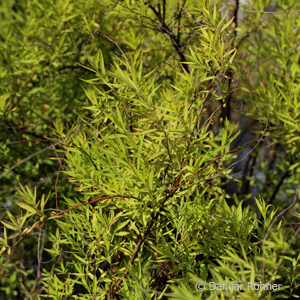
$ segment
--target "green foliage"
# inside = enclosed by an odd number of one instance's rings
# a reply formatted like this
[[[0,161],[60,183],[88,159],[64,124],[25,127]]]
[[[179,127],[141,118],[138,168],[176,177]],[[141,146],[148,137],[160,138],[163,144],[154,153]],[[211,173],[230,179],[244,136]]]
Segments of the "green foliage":
[[[257,68],[253,68],[252,75],[252,80],[245,81],[244,95],[249,101],[251,108],[248,113],[252,118],[265,123],[268,128],[265,134],[270,142],[270,155],[274,157],[273,161],[277,163],[274,172],[267,174],[270,168],[262,163],[259,167],[263,167],[268,180],[266,180],[265,191],[261,194],[272,202],[275,198],[271,196],[275,186],[280,183],[280,177],[285,179],[289,173],[289,177],[283,184],[283,191],[291,198],[294,192],[295,183],[299,182],[299,165],[300,131],[299,76],[300,76],[298,47],[296,42],[299,38],[299,18],[292,14],[274,14],[270,15],[256,14],[251,19],[254,23],[247,32],[258,30],[251,40],[245,40],[241,47],[242,55],[247,58],[241,62],[245,71],[249,64],[255,64]],[[280,10],[292,12],[297,10],[298,5],[293,1],[278,1],[276,10]]]
[[[0,75],[3,84],[0,90],[0,120],[3,159],[1,163],[1,194],[6,201],[0,204],[6,211],[1,217],[0,256],[0,296],[9,299],[31,298],[70,299],[235,299],[269,299],[296,298],[299,291],[299,205],[298,200],[300,172],[299,163],[299,59],[295,39],[299,34],[299,19],[294,13],[300,7],[293,1],[249,1],[246,6],[235,0],[235,8],[224,1],[55,1],[11,1],[1,4],[1,18]],[[239,291],[197,289],[202,282],[207,288],[211,282],[219,284],[234,283],[245,287]],[[250,135],[257,137],[232,147],[243,133],[242,118],[245,114],[251,121]],[[234,166],[244,161],[236,190],[231,196],[227,191],[226,182],[235,180]],[[281,288],[273,291],[248,289],[248,283],[281,284]],[[239,152],[250,145],[246,155],[238,156]],[[245,107],[239,112],[238,105]]]

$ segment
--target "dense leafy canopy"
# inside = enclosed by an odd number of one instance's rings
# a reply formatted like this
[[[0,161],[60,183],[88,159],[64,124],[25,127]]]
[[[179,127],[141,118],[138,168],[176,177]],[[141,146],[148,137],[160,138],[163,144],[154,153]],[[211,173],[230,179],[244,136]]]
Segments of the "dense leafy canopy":
[[[232,299],[270,299],[295,298],[299,292],[299,226],[300,132],[299,75],[299,4],[292,0],[211,1],[207,0],[111,0],[65,1],[11,0],[0,3],[0,200],[0,297],[4,299],[164,299]],[[243,290],[197,289],[196,282],[244,285]],[[282,284],[280,289],[270,290],[247,288],[249,283]]]

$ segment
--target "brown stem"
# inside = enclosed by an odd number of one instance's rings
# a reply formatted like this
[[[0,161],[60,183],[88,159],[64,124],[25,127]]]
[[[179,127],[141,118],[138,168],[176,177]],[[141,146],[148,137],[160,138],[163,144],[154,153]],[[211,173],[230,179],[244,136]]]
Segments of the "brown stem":
[[[129,269],[132,264],[136,258],[141,247],[150,233],[155,222],[154,220],[157,218],[158,213],[152,213],[151,216],[151,220],[144,234],[140,239],[136,245],[135,249],[133,253],[129,262],[128,261],[128,266],[127,268],[122,275],[122,279],[121,277],[111,288],[111,295],[113,295],[119,288],[122,282],[124,277],[129,273]]]
[[[271,196],[269,202],[268,200],[268,204],[274,203],[273,202],[279,190],[285,179],[289,176],[290,172],[289,170],[288,170],[284,172],[276,186],[274,190],[272,195]]]
[[[232,89],[233,83],[234,73],[232,69],[229,69],[226,73],[226,77],[230,78],[229,79],[227,92],[227,96],[223,100],[222,113],[222,117],[224,121],[226,117],[229,121],[231,118],[231,105],[233,93]],[[234,8],[232,12],[233,21],[234,27],[234,36],[233,43],[234,43],[237,33],[238,21],[239,1],[240,0],[234,0],[235,4],[234,3]]]
[[[159,20],[160,21],[160,25],[159,27],[160,31],[168,35],[174,47],[180,58],[180,62],[183,64],[183,68],[187,71],[186,72],[190,73],[189,66],[186,64],[187,60],[183,52],[180,42],[173,32],[167,25],[161,14],[161,12],[156,10],[151,4],[150,7],[151,11],[152,10]]]

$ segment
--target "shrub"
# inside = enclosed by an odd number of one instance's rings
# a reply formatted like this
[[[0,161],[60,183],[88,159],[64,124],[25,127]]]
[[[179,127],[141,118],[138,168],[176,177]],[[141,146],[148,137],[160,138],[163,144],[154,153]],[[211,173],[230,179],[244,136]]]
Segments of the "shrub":
[[[13,130],[4,130],[3,139],[9,139],[2,151],[9,159],[3,163],[3,188],[13,188],[5,193],[13,203],[6,203],[7,211],[2,220],[3,234],[0,239],[1,293],[6,298],[103,299],[181,299],[216,298],[267,299],[296,297],[299,290],[298,187],[299,177],[299,108],[298,95],[299,65],[294,38],[300,32],[295,1],[252,1],[245,5],[235,0],[233,7],[222,1],[115,1],[63,2],[46,1],[42,4],[30,0],[2,5],[3,22],[9,25],[1,36],[4,41],[1,75],[5,80],[2,90],[2,124],[12,124]],[[12,136],[28,141],[27,157],[9,141]],[[50,157],[40,143],[35,144],[29,140],[32,136],[43,138],[52,148]],[[240,284],[235,290],[209,289],[211,281],[217,284]],[[249,288],[249,282],[254,284],[283,285],[278,289],[271,290]],[[26,126],[45,121],[40,130],[29,129],[19,132],[16,126]],[[53,48],[34,47],[34,43],[46,43]],[[228,186],[237,181],[236,189],[229,193]],[[46,20],[40,20],[43,9],[47,11]],[[235,167],[241,165],[242,171],[236,175]],[[242,127],[242,120],[247,120],[248,128]],[[30,259],[33,252],[38,253],[35,260]],[[42,181],[46,175],[52,177],[46,182]],[[32,162],[31,157],[38,157],[38,162]],[[199,282],[207,286],[201,291]],[[39,176],[40,184],[33,184]]]

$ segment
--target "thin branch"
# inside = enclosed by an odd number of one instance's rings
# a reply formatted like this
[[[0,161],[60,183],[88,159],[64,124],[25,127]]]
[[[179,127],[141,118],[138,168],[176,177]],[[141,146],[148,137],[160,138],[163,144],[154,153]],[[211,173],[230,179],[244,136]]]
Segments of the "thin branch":
[[[68,212],[72,210],[81,206],[88,205],[101,201],[101,202],[105,200],[116,198],[132,198],[137,200],[141,200],[139,198],[129,195],[114,195],[110,196],[107,196],[99,198],[96,199],[89,202],[81,203],[73,206],[65,210],[61,211],[55,215],[50,217],[52,218],[51,219],[58,217],[58,216]]]
[[[105,20],[108,16],[109,13],[117,6],[120,1],[121,0],[116,0],[110,9],[106,12],[105,12],[100,24],[99,25],[95,31],[91,34],[89,38],[78,47],[80,50],[88,60],[90,59],[84,50],[84,48],[91,40],[95,38],[100,31],[101,28]]]
[[[65,210],[63,210],[50,217],[46,219],[42,219],[33,227],[23,235],[20,238],[20,239],[13,244],[14,247],[18,245],[23,239],[29,235],[32,231],[41,226],[48,220],[52,219],[57,218],[61,215],[66,213],[81,206],[88,205],[101,201],[101,202],[105,200],[116,198],[132,198],[137,200],[141,200],[136,197],[128,195],[113,195],[111,196],[107,196],[99,198],[96,199],[88,202],[78,204],[71,207]]]
[[[149,5],[150,8],[157,17],[159,20],[160,21],[161,21],[161,17],[158,11],[151,5]]]
[[[48,183],[52,181],[50,180],[59,173],[57,171],[55,172],[49,176],[43,179],[36,181],[30,184],[32,188],[36,187],[36,188],[40,186],[40,185],[44,183]],[[18,187],[12,187],[12,188],[0,190],[0,196],[6,193],[18,191]]]
[[[165,20],[166,16],[166,0],[162,0],[163,2],[163,10],[162,19],[164,23],[165,23],[166,18]]]
[[[272,195],[271,196],[269,201],[267,202],[270,203],[268,204],[273,203],[273,202],[280,188],[284,181],[288,176],[290,173],[290,171],[288,170],[284,172],[276,186],[274,190]]]
[[[118,43],[114,40],[110,38],[105,34],[102,34],[103,38],[104,37],[111,42],[115,44],[121,53],[124,58],[125,56],[125,54],[122,50]]]
[[[177,27],[177,39],[180,44],[181,36],[180,32],[181,28],[181,22],[182,12],[184,7],[186,3],[186,0],[184,0],[182,4],[178,3],[179,9],[178,15],[177,18],[178,22]]]
[[[241,196],[243,195],[247,195],[249,191],[250,183],[250,181],[249,176],[250,178],[253,176],[254,170],[256,163],[257,159],[257,155],[253,156],[249,155],[249,159],[247,161],[247,166],[243,177],[241,190],[239,195]],[[249,174],[247,177],[248,171],[249,169]],[[250,163],[250,161],[251,162],[251,166]],[[251,160],[252,158],[252,162]],[[249,166],[250,165],[250,168]]]
[[[197,132],[195,136],[195,140],[196,140],[199,134],[211,119],[218,110],[219,112],[220,107],[219,107],[214,111],[212,113],[207,119],[201,127]]]
[[[257,13],[272,14],[289,14],[300,15],[300,13],[296,12],[288,12],[272,11],[274,12],[270,11],[262,11],[252,10],[246,9],[244,10],[252,13]]]
[[[182,50],[182,48],[180,42],[176,37],[173,32],[167,25],[162,18],[162,17],[158,11],[151,5],[150,4],[150,9],[152,10],[159,20],[160,21],[160,25],[158,27],[159,30],[164,33],[168,35],[174,47],[180,58],[180,62],[182,63],[183,67],[186,71],[186,72],[190,73],[190,72],[188,64],[186,64],[187,60]]]
[[[157,218],[158,213],[151,212],[151,220],[145,232],[136,245],[135,249],[128,263],[128,267],[127,268],[122,275],[122,276],[111,288],[111,293],[112,293],[116,292],[119,288],[122,282],[124,277],[129,273],[129,269],[132,264],[136,258],[141,247],[150,233],[155,222],[154,220]]]
[[[232,98],[234,91],[233,92],[232,87],[234,80],[234,73],[232,68],[230,68],[230,69],[226,71],[225,79],[226,77],[229,79],[227,91],[227,96],[223,99],[222,112],[222,117],[224,121],[226,117],[229,121],[231,118],[231,106]],[[239,0],[234,0],[235,4],[234,3],[234,8],[232,12],[234,28],[233,36],[234,34],[233,41],[233,45],[236,38],[238,25],[238,14],[240,5]]]
[[[48,150],[53,147],[54,144],[55,145],[58,143],[54,143],[53,145],[48,146],[47,147],[40,150],[34,153],[33,153],[27,157],[21,160],[16,163],[6,171],[4,172],[0,175],[0,179],[1,179],[20,165],[24,163],[29,160],[35,156],[36,156]]]
[[[238,14],[240,5],[240,1],[239,0],[235,0],[235,6],[233,11],[233,15],[234,19],[233,21],[235,25],[234,35],[235,33],[235,36],[237,32],[236,30],[238,26]]]

